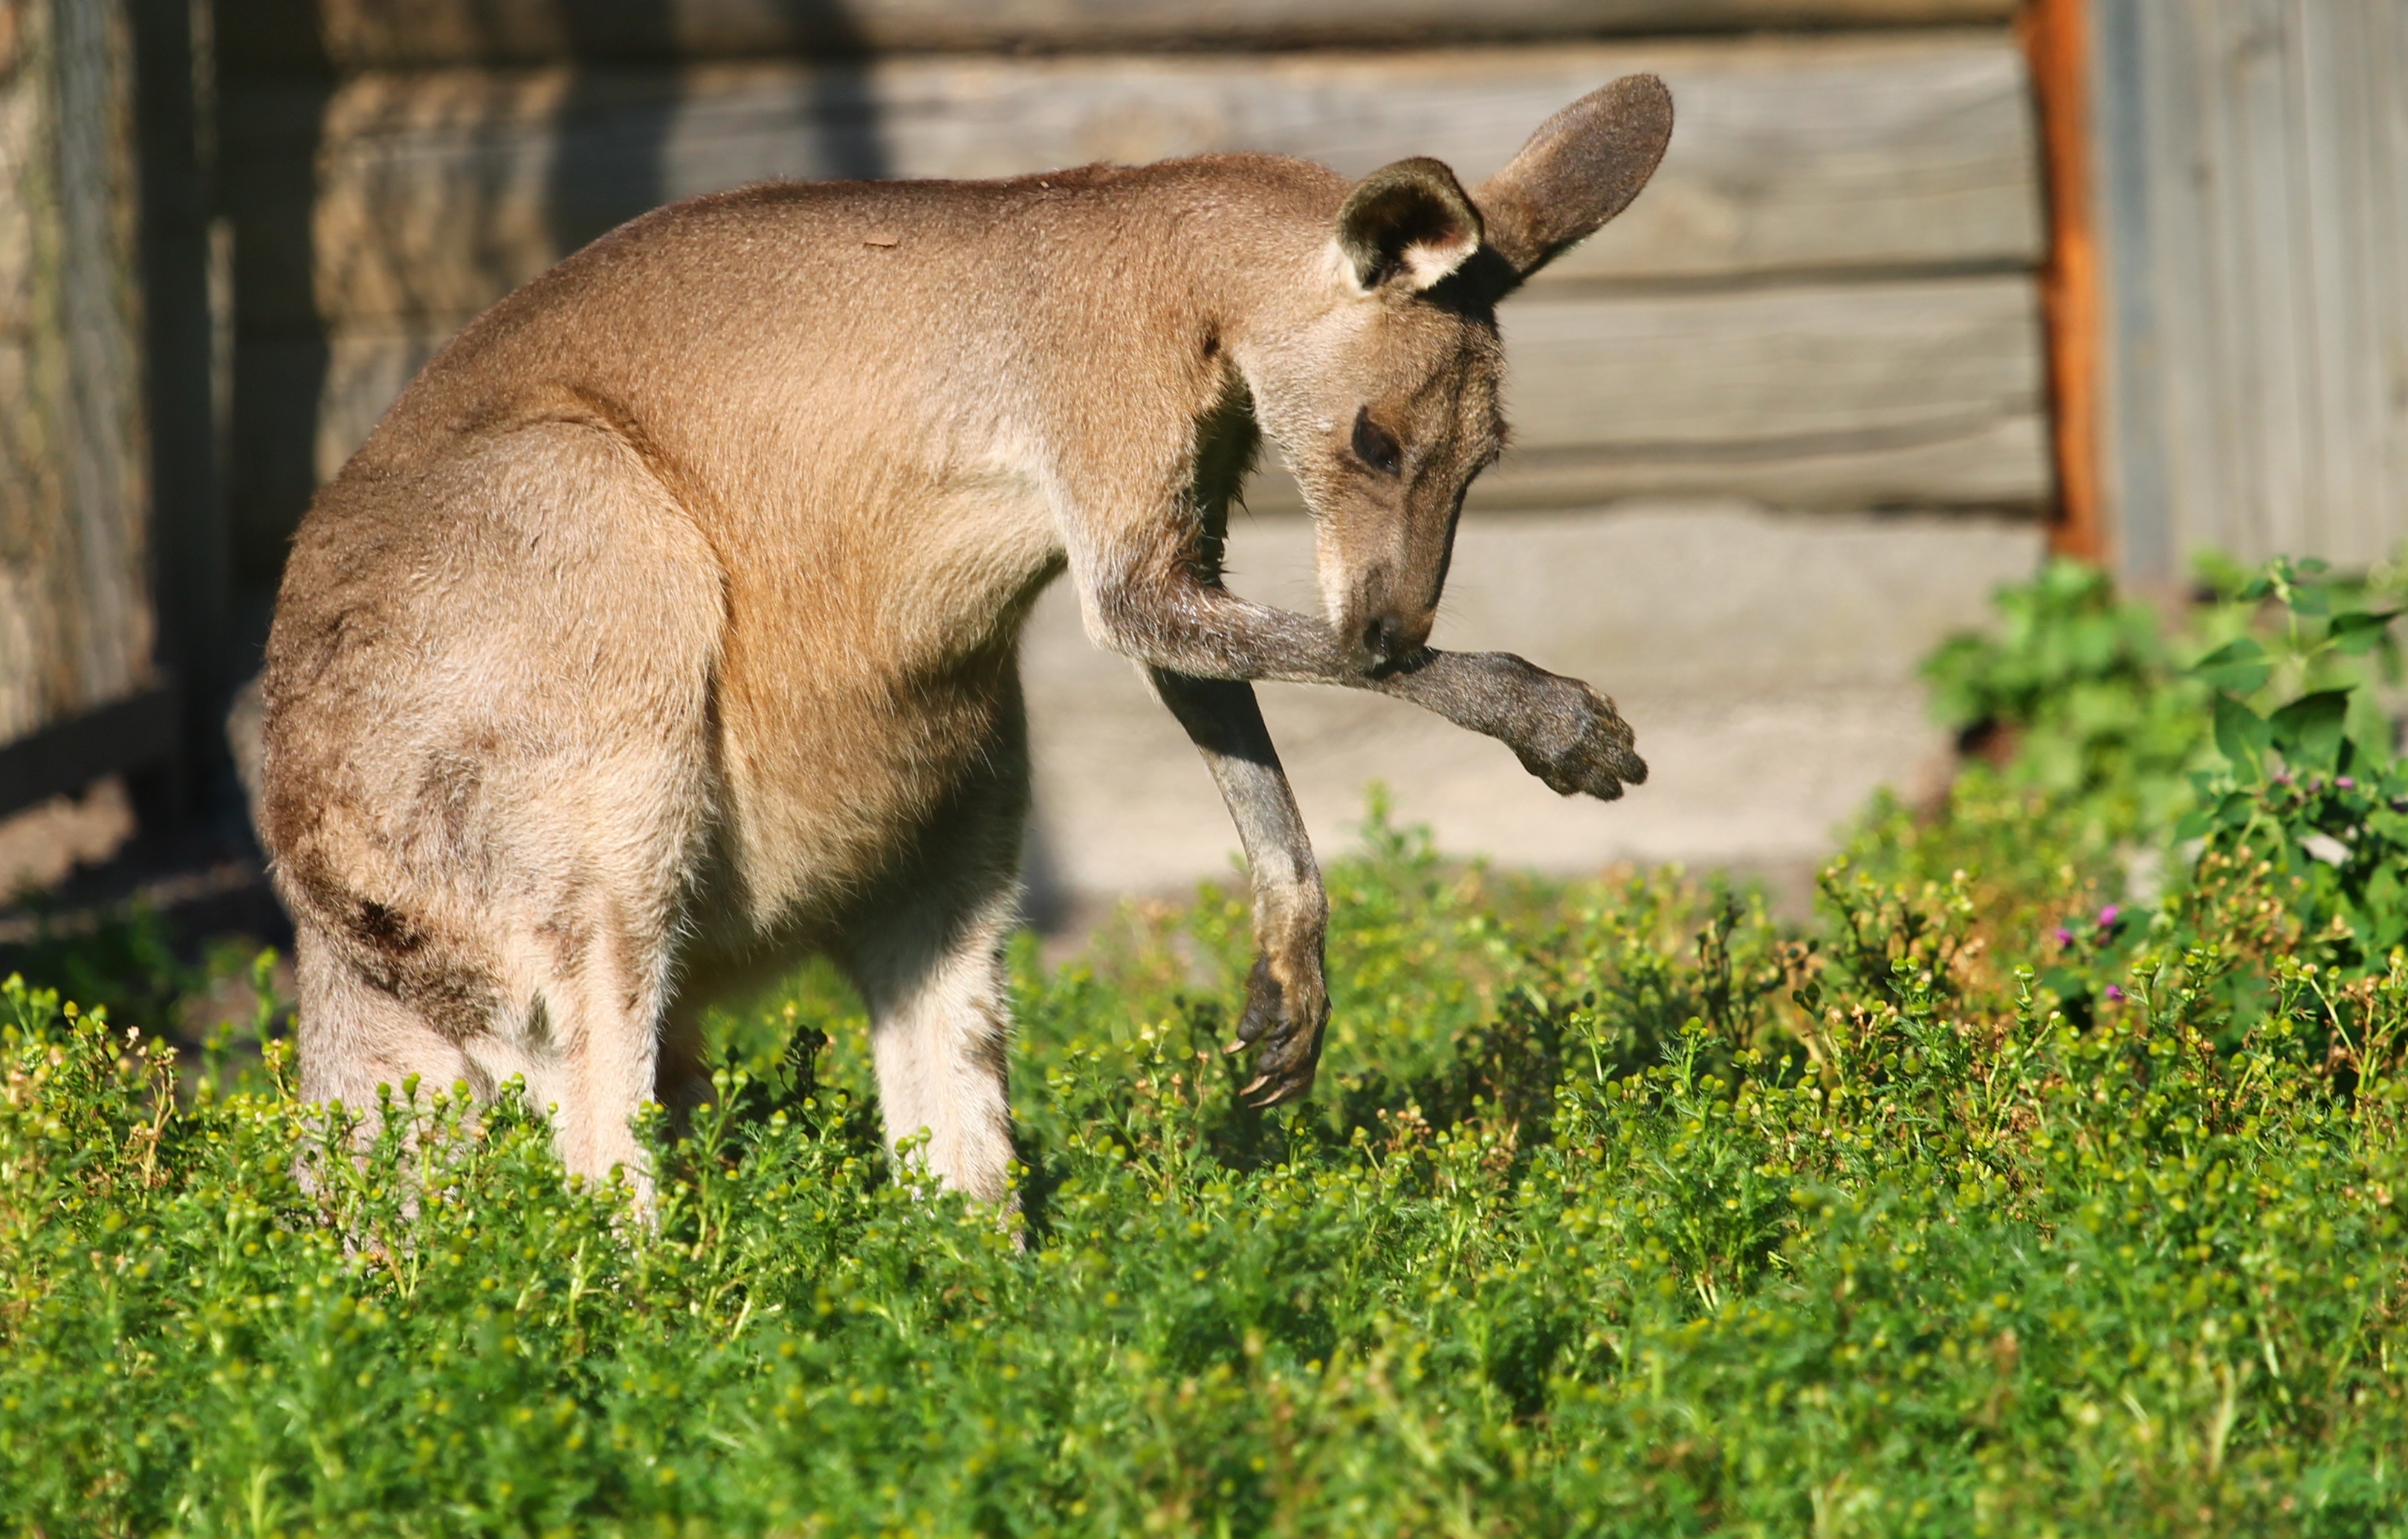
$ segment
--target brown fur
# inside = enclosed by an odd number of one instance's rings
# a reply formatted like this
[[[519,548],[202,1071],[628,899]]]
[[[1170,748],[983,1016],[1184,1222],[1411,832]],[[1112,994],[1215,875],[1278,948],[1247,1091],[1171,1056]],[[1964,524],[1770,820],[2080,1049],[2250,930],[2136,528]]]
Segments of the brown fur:
[[[1030,602],[1067,567],[1096,639],[1142,662],[1228,795],[1255,875],[1261,950],[1244,1026],[1267,1100],[1309,1088],[1323,1026],[1322,896],[1308,844],[1245,679],[1310,679],[1385,690],[1505,740],[1555,789],[1612,796],[1644,772],[1610,702],[1512,657],[1426,650],[1465,485],[1502,445],[1495,300],[1635,194],[1670,134],[1670,98],[1636,77],[1559,113],[1489,190],[1466,194],[1437,162],[1403,162],[1355,187],[1318,165],[1245,154],[983,182],[772,185],[687,201],[623,226],[493,307],[429,363],[304,520],[284,579],[266,671],[264,834],[298,928],[304,1091],[360,1106],[408,1074],[489,1090],[515,1073],[553,1113],[571,1170],[639,1169],[627,1119],[690,1048],[694,1005],[726,967],[824,948],[847,966],[870,1005],[889,1133],[929,1132],[928,1166],[981,1197],[1007,1197],[1000,944],[1014,905],[1028,771],[1014,649]],[[1222,521],[1261,433],[1280,447],[1316,512],[1326,620],[1251,606],[1217,582]]]

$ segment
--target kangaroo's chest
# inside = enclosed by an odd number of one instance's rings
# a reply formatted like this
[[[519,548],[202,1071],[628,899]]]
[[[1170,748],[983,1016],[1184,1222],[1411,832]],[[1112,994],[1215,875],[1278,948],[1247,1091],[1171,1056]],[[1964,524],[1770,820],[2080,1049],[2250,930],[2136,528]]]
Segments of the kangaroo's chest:
[[[729,575],[728,620],[717,676],[721,851],[745,923],[760,929],[835,908],[896,876],[966,816],[1025,816],[1028,760],[1017,665],[1018,630],[1029,606],[1064,562],[1033,483],[997,476],[923,490],[916,504],[822,520],[788,550],[759,550]]]

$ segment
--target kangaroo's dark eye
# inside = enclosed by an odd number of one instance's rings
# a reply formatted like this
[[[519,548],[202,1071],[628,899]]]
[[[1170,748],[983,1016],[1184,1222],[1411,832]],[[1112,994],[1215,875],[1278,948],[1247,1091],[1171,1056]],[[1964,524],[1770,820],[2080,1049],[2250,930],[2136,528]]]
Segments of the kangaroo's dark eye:
[[[1396,477],[1401,472],[1402,449],[1396,436],[1371,420],[1366,407],[1358,408],[1352,434],[1352,451],[1366,465],[1385,476]]]

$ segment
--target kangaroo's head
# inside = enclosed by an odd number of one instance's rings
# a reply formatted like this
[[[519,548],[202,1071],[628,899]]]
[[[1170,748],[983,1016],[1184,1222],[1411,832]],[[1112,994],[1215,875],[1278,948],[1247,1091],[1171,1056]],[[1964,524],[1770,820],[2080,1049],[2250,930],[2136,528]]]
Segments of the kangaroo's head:
[[[1653,173],[1670,137],[1670,95],[1655,76],[1631,76],[1596,92],[1549,119],[1504,169],[1469,193],[1443,163],[1417,157],[1385,166],[1355,185],[1337,217],[1318,292],[1290,326],[1262,340],[1244,363],[1257,420],[1298,479],[1317,524],[1317,573],[1326,616],[1366,673],[1381,671],[1420,650],[1431,631],[1448,569],[1459,510],[1469,481],[1502,450],[1506,433],[1499,402],[1503,358],[1495,319],[1496,303],[1560,251],[1586,236],[1624,208]]]

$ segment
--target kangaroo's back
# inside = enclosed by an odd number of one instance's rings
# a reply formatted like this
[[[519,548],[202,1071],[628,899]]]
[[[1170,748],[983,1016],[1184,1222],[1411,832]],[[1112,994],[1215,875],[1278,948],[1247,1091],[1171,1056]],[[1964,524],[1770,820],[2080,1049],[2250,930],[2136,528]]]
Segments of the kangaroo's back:
[[[1132,168],[1096,166],[1008,180],[766,184],[672,204],[606,235],[489,309],[435,357],[399,398],[345,473],[374,473],[441,453],[447,441],[516,421],[589,416],[635,440],[709,504],[697,516],[761,492],[764,472],[812,477],[854,453],[936,469],[994,449],[982,435],[1057,432],[1092,415],[1098,372],[1131,389],[1194,340],[1182,321],[1211,312],[1228,280],[1278,284],[1315,259],[1346,184],[1325,168],[1279,157],[1233,154]]]

